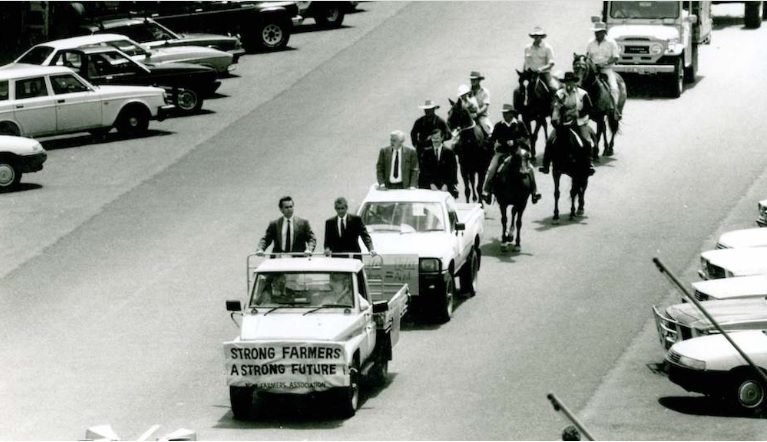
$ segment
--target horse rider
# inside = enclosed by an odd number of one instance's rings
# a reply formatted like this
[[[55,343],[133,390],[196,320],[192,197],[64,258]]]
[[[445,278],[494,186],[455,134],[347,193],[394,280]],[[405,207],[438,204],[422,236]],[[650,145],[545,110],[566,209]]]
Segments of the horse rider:
[[[528,160],[523,162],[523,173],[528,173],[532,187],[532,201],[535,205],[541,197],[537,190],[537,186],[532,168],[526,166],[531,156],[528,142],[530,135],[524,123],[516,118],[516,112],[512,104],[504,104],[502,108],[502,119],[494,127],[490,140],[493,144],[495,152],[488,169],[483,186],[482,197],[487,204],[491,204],[491,196],[492,182],[501,163],[510,154],[515,153],[519,149],[524,150],[522,156]]]
[[[607,25],[603,22],[595,22],[591,29],[594,33],[594,38],[590,40],[587,46],[586,54],[594,63],[597,68],[606,76],[611,95],[613,99],[614,109],[618,112],[619,90],[616,74],[614,70],[614,65],[620,58],[620,49],[616,41],[612,38],[607,36]]]
[[[547,86],[552,94],[559,88],[551,74],[551,70],[555,64],[554,61],[553,49],[544,39],[547,35],[543,28],[536,26],[528,35],[534,40],[524,48],[524,60],[523,71],[530,70],[537,73],[540,73],[543,77]]]
[[[425,100],[425,104],[418,107],[423,110],[424,114],[416,120],[410,133],[412,143],[418,154],[419,164],[422,162],[424,150],[432,147],[432,143],[431,136],[434,130],[439,129],[444,140],[451,140],[452,134],[449,130],[446,122],[436,114],[436,110],[440,107],[432,100]]]
[[[552,106],[553,111],[551,119],[554,126],[571,125],[578,135],[589,159],[591,159],[592,145],[592,133],[588,123],[592,105],[591,101],[586,91],[578,87],[579,78],[571,71],[567,71],[562,80],[565,86],[555,93]],[[551,159],[551,146],[555,144],[557,131],[553,130],[547,141],[544,154],[543,166],[538,170],[545,174],[549,174]],[[593,175],[595,171],[593,166],[590,162],[589,174]]]
[[[477,121],[478,114],[479,110],[479,106],[476,99],[472,94],[469,86],[465,84],[461,84],[458,88],[457,95],[462,107],[470,114],[472,121]]]
[[[491,135],[492,127],[488,117],[488,110],[490,103],[490,94],[487,88],[486,88],[479,83],[486,78],[477,71],[472,71],[470,74],[471,92],[477,103],[478,107],[477,115],[474,119],[480,124],[486,135]]]

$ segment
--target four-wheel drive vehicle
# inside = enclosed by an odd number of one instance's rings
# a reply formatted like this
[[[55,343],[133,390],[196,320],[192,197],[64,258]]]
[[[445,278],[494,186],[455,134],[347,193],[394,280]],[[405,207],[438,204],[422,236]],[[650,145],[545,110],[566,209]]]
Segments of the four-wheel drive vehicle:
[[[239,300],[227,301],[227,310],[242,317],[239,337],[224,343],[226,376],[230,391],[232,412],[237,419],[247,418],[252,412],[253,393],[308,394],[324,392],[335,395],[341,413],[346,417],[354,415],[358,405],[361,380],[368,380],[381,384],[386,382],[388,375],[388,361],[392,359],[392,351],[399,339],[400,320],[407,308],[409,292],[406,284],[392,291],[383,283],[369,283],[363,263],[358,259],[317,257],[266,259],[259,263],[252,254],[247,260],[249,296],[244,307]],[[382,275],[393,270],[385,268],[379,269]]]
[[[55,56],[49,59],[47,65],[68,67],[74,70],[94,84],[101,85],[144,85],[160,87],[166,90],[179,111],[183,113],[192,113],[198,111],[202,106],[204,98],[212,96],[221,84],[214,69],[198,65],[185,63],[166,63],[154,66],[149,66],[134,60],[127,54],[112,46],[92,46],[58,50]],[[27,56],[26,60],[33,60]]]
[[[722,249],[710,250],[701,254],[700,261],[700,268],[697,273],[704,279],[716,279],[767,274],[767,247],[754,247],[752,248]]]
[[[757,225],[761,227],[767,227],[767,200],[763,200],[758,202],[758,217],[756,221]]]
[[[762,406],[765,398],[765,387],[757,372],[748,364],[723,335],[717,334],[687,340],[674,344],[667,353],[665,359],[668,365],[669,380],[689,391],[723,398],[744,408],[751,409]],[[728,334],[734,341],[763,372],[767,368],[767,337],[764,331],[742,331]]]
[[[271,2],[243,1],[168,1],[166,2],[135,2],[130,5],[131,10],[138,15],[147,16],[164,25],[179,32],[205,32],[240,36],[246,50],[250,52],[259,51],[270,51],[284,49],[287,45],[292,32],[294,19],[300,20],[297,3],[278,1]]]
[[[763,298],[767,297],[767,275],[756,275],[754,276],[744,276],[733,278],[727,278],[699,281],[692,284],[694,291],[693,295],[697,301],[754,298]]]
[[[736,248],[761,247],[767,246],[767,229],[757,228],[751,228],[749,229],[743,229],[727,232],[721,235],[716,245],[717,249]]]
[[[237,63],[239,59],[245,52],[239,37],[230,35],[203,33],[177,33],[150,18],[127,18],[100,20],[82,27],[83,32],[87,34],[118,34],[123,35],[152,49],[171,48],[190,46],[207,47],[230,53],[233,58],[233,63]]]
[[[166,48],[155,50],[146,49],[138,43],[125,36],[116,34],[99,34],[51,41],[37,45],[31,48],[14,61],[18,63],[51,65],[52,60],[57,57],[60,51],[78,48],[95,46],[114,47],[129,55],[133,59],[149,66],[154,66],[172,62],[195,64],[212,68],[220,74],[227,73],[232,67],[233,58],[231,54],[210,48],[189,46],[176,48]]]
[[[437,321],[446,322],[452,318],[455,290],[455,278],[459,276],[461,290],[472,296],[476,293],[481,256],[479,245],[483,231],[484,211],[479,204],[457,203],[449,193],[429,190],[378,190],[373,185],[358,210],[374,243],[377,252],[387,259],[387,255],[414,254],[419,257],[417,271],[413,271],[410,286],[414,306],[431,314]]]
[[[4,135],[0,135],[0,192],[10,189],[18,185],[21,179],[23,173],[37,172],[43,169],[43,165],[47,158],[47,153],[40,143],[33,139],[28,138]]]
[[[698,45],[710,42],[712,26],[710,11],[711,2],[697,1],[608,1],[603,3],[602,20],[607,24],[609,36],[615,39],[621,50],[620,60],[615,64],[614,70],[619,73],[626,73],[644,75],[662,75],[668,78],[668,82],[672,96],[677,97],[681,95],[685,81],[695,82],[698,65]]]
[[[21,64],[11,64],[0,68],[0,134],[31,137],[46,136],[80,132],[104,133],[115,127],[122,133],[135,136],[146,133],[150,119],[163,120],[174,107],[168,103],[165,91],[161,88],[133,86],[94,86],[67,67],[50,67]]]
[[[705,317],[693,303],[681,303],[667,307],[663,313],[657,305],[652,307],[661,344],[667,349],[676,342],[705,335],[718,333],[718,331],[710,321]],[[765,297],[748,299],[715,300],[702,302],[701,304],[720,326],[726,331],[761,330],[767,330],[767,301]]]

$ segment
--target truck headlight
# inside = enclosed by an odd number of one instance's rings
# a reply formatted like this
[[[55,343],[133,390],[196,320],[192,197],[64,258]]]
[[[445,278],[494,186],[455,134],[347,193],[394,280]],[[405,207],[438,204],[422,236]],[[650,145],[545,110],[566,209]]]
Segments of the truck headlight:
[[[680,355],[679,360],[679,364],[693,369],[700,370],[705,370],[706,366],[706,362],[692,358],[686,356]]]
[[[668,53],[672,53],[677,52],[677,46],[681,44],[680,43],[678,39],[672,39],[667,42],[667,47],[666,52]],[[679,50],[680,50],[684,48],[679,48]]]
[[[650,46],[650,53],[653,55],[658,55],[662,53],[663,51],[663,46],[660,44],[654,44]]]
[[[435,258],[423,258],[419,260],[419,271],[429,273],[438,273],[441,267],[440,260]]]

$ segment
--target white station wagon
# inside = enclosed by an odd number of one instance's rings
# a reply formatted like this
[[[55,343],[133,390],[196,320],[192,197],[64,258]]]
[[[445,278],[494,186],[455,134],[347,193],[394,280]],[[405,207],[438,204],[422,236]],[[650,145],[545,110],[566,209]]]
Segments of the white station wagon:
[[[174,107],[168,101],[164,90],[160,88],[139,86],[94,86],[68,68],[25,65],[6,65],[0,69],[0,134],[30,137],[47,136],[88,131],[96,135],[103,135],[114,127],[124,135],[133,136],[142,135],[147,131],[150,120],[163,120]]]

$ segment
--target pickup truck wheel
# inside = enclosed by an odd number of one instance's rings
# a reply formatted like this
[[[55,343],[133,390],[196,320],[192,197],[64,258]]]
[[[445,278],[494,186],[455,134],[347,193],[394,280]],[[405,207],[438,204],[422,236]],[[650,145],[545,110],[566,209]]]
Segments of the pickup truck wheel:
[[[445,323],[449,322],[451,320],[453,312],[455,288],[454,278],[452,274],[450,274],[448,280],[445,285],[445,290],[443,296],[436,304],[436,318],[438,322]]]
[[[202,108],[203,100],[198,92],[190,89],[181,89],[176,96],[175,104],[181,113],[186,114],[190,114],[198,112]]]
[[[20,182],[22,174],[12,162],[8,160],[0,158],[0,192],[3,192],[17,186]]]
[[[477,292],[478,281],[479,261],[476,250],[471,252],[469,260],[462,270],[460,278],[460,283],[461,289],[467,297],[471,297],[475,296]]]
[[[255,48],[266,51],[274,51],[282,49],[286,47],[290,36],[289,25],[286,19],[268,18],[257,27],[256,31],[248,34],[246,40],[246,46]]]
[[[743,374],[735,383],[735,390],[737,402],[742,408],[749,409],[755,409],[763,404],[765,396],[765,390],[760,381],[753,378],[756,377],[749,374]]]
[[[132,107],[123,110],[118,118],[117,125],[118,132],[126,136],[138,136],[143,135],[147,132],[149,123],[149,115],[147,110],[136,107]]]
[[[248,387],[240,387],[230,386],[230,395],[231,407],[234,418],[238,420],[243,420],[247,418],[252,414],[253,406],[253,390]]]
[[[331,28],[340,28],[343,22],[345,14],[340,4],[336,3],[330,3],[324,4],[324,2],[317,2],[318,9],[315,13],[315,21],[319,27],[328,29]]]
[[[355,362],[350,369],[350,386],[348,387],[341,388],[338,393],[339,411],[342,418],[349,418],[354,416],[358,407],[360,391],[359,384],[359,369],[358,364]]]

